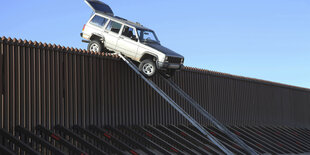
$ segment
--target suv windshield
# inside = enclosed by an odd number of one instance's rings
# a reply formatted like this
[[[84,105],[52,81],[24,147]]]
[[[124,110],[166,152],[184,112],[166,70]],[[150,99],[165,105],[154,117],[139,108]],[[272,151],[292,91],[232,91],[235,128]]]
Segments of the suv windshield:
[[[159,41],[156,36],[154,32],[149,30],[137,29],[137,31],[139,38],[141,42],[154,42],[159,43]]]

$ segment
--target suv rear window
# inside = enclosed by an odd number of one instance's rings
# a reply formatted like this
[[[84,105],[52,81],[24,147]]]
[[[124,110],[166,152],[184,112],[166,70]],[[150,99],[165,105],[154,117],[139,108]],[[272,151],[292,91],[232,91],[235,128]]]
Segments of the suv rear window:
[[[107,21],[107,19],[96,15],[97,16],[94,16],[90,23],[95,25],[98,26],[104,26]]]
[[[112,21],[110,21],[110,22],[106,29],[116,33],[120,33],[119,32],[122,26],[122,24]]]

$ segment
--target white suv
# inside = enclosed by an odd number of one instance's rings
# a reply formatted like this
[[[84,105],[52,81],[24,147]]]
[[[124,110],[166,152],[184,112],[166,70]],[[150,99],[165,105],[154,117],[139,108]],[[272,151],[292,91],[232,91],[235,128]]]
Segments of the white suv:
[[[113,51],[117,53],[122,53],[122,54],[139,63],[139,69],[145,76],[149,77],[153,76],[156,72],[158,70],[168,77],[172,76],[176,70],[179,70],[183,67],[184,57],[177,53],[161,45],[154,31],[143,26],[138,23],[135,23],[119,17],[114,16],[113,12],[110,7],[106,4],[102,2],[95,0],[85,0],[86,4],[87,4],[93,9],[94,13],[90,18],[88,22],[84,26],[81,35],[85,40],[82,41],[88,43],[88,50],[96,52],[109,51]]]

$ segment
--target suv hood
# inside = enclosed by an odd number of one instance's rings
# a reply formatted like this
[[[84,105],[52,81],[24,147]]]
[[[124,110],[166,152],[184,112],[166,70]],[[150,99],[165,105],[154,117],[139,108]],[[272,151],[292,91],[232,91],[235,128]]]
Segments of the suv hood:
[[[104,13],[109,15],[114,16],[114,14],[112,10],[109,5],[106,4],[98,0],[84,0],[87,5],[95,12],[99,12]]]
[[[167,55],[168,56],[177,57],[184,58],[183,56],[163,46],[159,44],[145,43],[145,45],[155,49]]]

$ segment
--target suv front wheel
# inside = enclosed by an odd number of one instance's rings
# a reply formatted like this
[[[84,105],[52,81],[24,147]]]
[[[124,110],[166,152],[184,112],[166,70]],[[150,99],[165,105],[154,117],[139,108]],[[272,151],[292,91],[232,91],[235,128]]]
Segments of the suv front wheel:
[[[92,40],[88,45],[88,51],[91,51],[97,53],[101,53],[103,49],[103,44],[102,44],[98,41],[96,40]]]
[[[144,60],[140,63],[139,68],[140,72],[147,77],[151,77],[154,76],[157,70],[155,63],[155,62],[149,59],[146,59]]]

